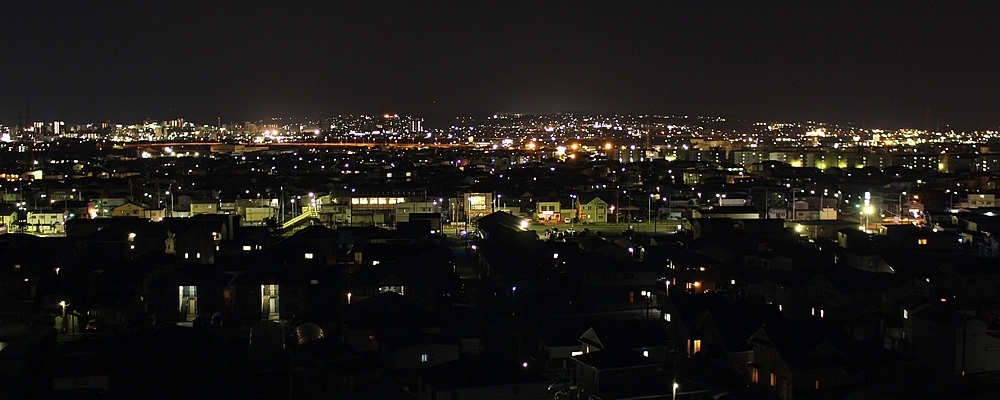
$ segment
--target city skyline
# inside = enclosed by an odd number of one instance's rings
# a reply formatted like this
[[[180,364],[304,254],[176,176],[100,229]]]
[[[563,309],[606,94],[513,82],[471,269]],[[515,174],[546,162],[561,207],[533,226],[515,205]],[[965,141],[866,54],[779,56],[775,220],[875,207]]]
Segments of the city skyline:
[[[292,7],[257,2],[234,7],[216,3],[83,3],[48,7],[44,4],[8,4],[0,7],[10,19],[3,29],[0,53],[14,56],[0,67],[7,80],[0,94],[0,121],[12,126],[29,103],[31,120],[99,121],[184,118],[196,121],[248,121],[275,115],[320,117],[343,113],[424,115],[428,120],[497,113],[671,113],[722,115],[751,120],[826,120],[870,126],[932,128],[940,124],[965,129],[993,129],[1000,123],[1000,102],[989,90],[1000,85],[990,68],[1000,58],[995,43],[1000,31],[991,21],[999,14],[997,4],[925,1],[899,6],[854,2],[831,4],[744,4],[721,2],[690,4],[639,2],[622,5],[609,3],[400,4],[373,1],[353,4],[302,4]]]

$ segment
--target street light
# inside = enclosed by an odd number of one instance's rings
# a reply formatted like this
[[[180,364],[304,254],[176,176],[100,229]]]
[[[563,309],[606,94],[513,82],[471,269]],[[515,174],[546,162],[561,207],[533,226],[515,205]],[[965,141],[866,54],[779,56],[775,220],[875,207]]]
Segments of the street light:
[[[907,195],[907,191],[904,191],[899,194],[898,199],[897,220],[900,220],[897,222],[901,222],[902,218],[902,197]]]
[[[674,381],[672,388],[672,400],[676,400],[676,395],[678,387],[679,389],[679,384],[675,382]]]
[[[571,201],[571,205],[573,208],[573,215],[571,218],[571,227],[575,226],[575,222],[577,218],[578,211],[577,204],[577,195],[573,194],[570,195]]]
[[[649,317],[652,293],[651,291],[647,291],[643,290],[645,291],[641,291],[641,296],[645,299],[646,303],[645,312],[647,322],[649,319]]]
[[[652,200],[654,196],[653,194],[650,194],[647,203],[647,210],[648,216],[647,220],[652,220],[652,208],[651,206]]]
[[[865,221],[865,225],[863,230],[867,233],[869,230],[869,223],[870,214],[872,214],[874,210],[874,209],[871,205],[867,205],[864,209]]]

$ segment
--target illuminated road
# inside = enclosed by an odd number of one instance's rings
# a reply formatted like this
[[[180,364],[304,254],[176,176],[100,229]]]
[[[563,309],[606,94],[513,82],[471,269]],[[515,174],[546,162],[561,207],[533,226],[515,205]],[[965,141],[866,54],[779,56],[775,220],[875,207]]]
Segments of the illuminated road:
[[[235,143],[213,142],[129,142],[127,143],[116,145],[125,148],[151,148],[174,147],[190,147],[233,146],[244,146],[248,148],[293,147],[317,147],[374,148],[380,147],[403,148],[450,148],[473,147],[465,144],[429,143],[408,143],[390,142],[386,143],[360,142],[293,142],[271,143]]]

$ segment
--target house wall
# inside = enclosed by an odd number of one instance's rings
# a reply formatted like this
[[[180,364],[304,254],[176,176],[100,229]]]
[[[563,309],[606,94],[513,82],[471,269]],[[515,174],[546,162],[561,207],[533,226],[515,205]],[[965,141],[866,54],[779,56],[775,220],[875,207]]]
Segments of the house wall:
[[[417,397],[421,400],[504,400],[508,399],[531,400],[550,399],[547,389],[548,383],[543,381],[518,384],[443,390],[439,391],[427,385],[421,385],[420,392]]]
[[[259,285],[243,285],[234,287],[231,289],[233,293],[233,315],[235,319],[246,321],[255,321],[260,319],[261,315],[261,290]]]
[[[209,264],[214,263],[215,244],[211,234],[198,228],[194,228],[177,235],[173,237],[173,246],[174,254],[182,258],[187,262],[194,263]]]
[[[441,364],[458,359],[459,351],[457,345],[435,344],[423,344],[417,345],[385,350],[381,351],[379,357],[382,363],[396,370],[404,370],[411,369],[426,368]],[[422,361],[424,355],[426,355],[426,361]]]
[[[142,217],[144,209],[136,205],[130,204],[125,204],[114,208],[112,213],[114,217]]]
[[[217,214],[219,211],[219,205],[213,202],[211,203],[190,203],[190,213],[192,216],[202,214]]]
[[[750,376],[753,377],[753,369],[757,368],[757,380],[756,385],[762,387],[767,388],[777,393],[785,399],[791,398],[792,376],[791,372],[777,351],[773,348],[755,343],[753,353],[753,362],[756,366],[751,366]],[[775,385],[770,385],[770,376],[772,373],[776,376]]]

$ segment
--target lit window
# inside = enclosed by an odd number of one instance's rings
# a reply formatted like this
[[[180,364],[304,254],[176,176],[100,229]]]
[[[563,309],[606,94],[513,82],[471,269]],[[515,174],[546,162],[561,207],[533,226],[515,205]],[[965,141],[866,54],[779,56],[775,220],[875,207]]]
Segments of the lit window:
[[[818,380],[814,381],[814,388],[818,390],[820,384]]]
[[[689,339],[688,342],[688,349],[689,351],[688,356],[690,357],[697,353],[701,352],[701,340],[699,339]]]
[[[647,350],[644,350],[642,354],[643,354],[643,356],[648,358],[649,356],[649,354]]]
[[[583,351],[572,351],[571,354],[571,356],[578,356],[584,354]]]
[[[243,247],[242,245],[242,250],[245,251],[250,251],[252,250],[252,246],[248,245],[244,245]]]
[[[918,238],[918,245],[927,245],[928,243],[928,239],[924,238],[920,238],[919,240]]]
[[[309,259],[310,260],[314,258],[314,257],[313,253],[305,253],[304,256],[305,259]]]
[[[189,253],[184,253],[184,258],[187,259],[189,258]]]
[[[420,359],[421,363],[427,363],[429,360],[429,354],[428,354],[425,353],[420,355]]]
[[[754,383],[759,383],[759,370],[755,367],[751,367],[751,381]]]
[[[776,386],[776,376],[774,373],[770,373],[770,385],[772,386]]]
[[[904,309],[903,310],[903,317],[904,319],[908,319],[908,310]]]
[[[663,319],[668,322],[671,322],[671,314],[667,313],[664,313],[663,315]]]

